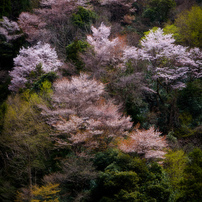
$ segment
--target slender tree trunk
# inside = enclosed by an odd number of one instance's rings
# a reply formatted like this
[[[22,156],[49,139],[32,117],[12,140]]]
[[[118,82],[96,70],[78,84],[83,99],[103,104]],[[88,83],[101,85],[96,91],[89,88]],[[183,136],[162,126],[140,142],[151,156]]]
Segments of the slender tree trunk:
[[[157,97],[158,95],[157,100],[157,106],[159,106],[158,97],[160,99],[161,103],[164,103],[163,99],[162,99],[160,94],[159,91],[159,85],[160,83],[158,79],[157,79],[156,83],[157,81]]]
[[[174,125],[178,123],[178,115],[177,100],[177,94],[175,91],[171,104],[170,112],[169,125],[169,129],[172,130],[174,129]]]
[[[31,166],[31,162],[30,151],[27,152],[29,152],[28,157],[28,171],[29,185],[29,201],[31,201],[32,197],[32,177]]]

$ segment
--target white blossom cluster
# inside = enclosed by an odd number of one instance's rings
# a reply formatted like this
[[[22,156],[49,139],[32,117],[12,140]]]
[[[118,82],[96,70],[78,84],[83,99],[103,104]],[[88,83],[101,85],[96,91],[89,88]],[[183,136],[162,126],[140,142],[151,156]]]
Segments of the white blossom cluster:
[[[50,6],[55,5],[61,2],[69,2],[72,0],[41,0],[40,3],[40,5],[45,7],[46,6]]]
[[[141,48],[131,47],[126,48],[123,55],[123,59],[126,61],[130,59],[137,60],[145,60],[150,62],[148,68],[153,74],[153,78],[157,79],[161,79],[165,84],[170,86],[171,88],[176,89],[184,88],[185,86],[184,80],[190,75],[196,78],[201,78],[201,61],[202,55],[201,51],[197,48],[189,50],[188,48],[183,46],[174,44],[175,40],[171,34],[164,34],[162,29],[158,28],[156,31],[151,30],[148,35],[146,35],[144,39],[141,40]]]
[[[89,79],[88,80],[88,75],[84,74],[82,74],[78,77],[74,77],[70,80],[64,78],[54,83],[55,93],[53,97],[54,101],[58,103],[67,103],[69,108],[76,107],[80,108],[84,105],[85,107],[92,103],[97,101],[104,92],[104,85],[95,80]]]
[[[41,0],[40,5],[43,7],[51,7],[53,5],[57,5],[61,3],[69,2],[73,2],[77,5],[81,6],[85,6],[88,2],[89,4],[89,0]]]
[[[49,44],[43,44],[39,41],[36,46],[25,48],[20,49],[19,54],[15,59],[14,57],[14,69],[10,72],[10,76],[12,77],[11,83],[9,87],[9,89],[13,91],[17,91],[21,88],[24,88],[26,83],[28,80],[29,75],[32,71],[35,72],[36,70],[37,65],[41,65],[42,66],[42,70],[45,74],[51,71],[56,71],[62,64],[58,59],[56,51],[52,48],[51,48]],[[29,82],[31,82],[30,79]]]
[[[10,40],[15,40],[23,35],[21,34],[19,34],[20,29],[17,23],[8,19],[8,18],[4,16],[2,20],[0,20],[0,35],[2,35],[6,38],[7,42],[12,41]]]
[[[119,41],[118,38],[116,38],[110,41],[108,38],[109,38],[111,31],[111,27],[108,27],[103,24],[105,23],[101,23],[100,27],[98,28],[94,28],[96,27],[92,26],[91,29],[93,33],[92,36],[87,36],[87,40],[89,44],[91,44],[94,48],[95,51],[98,56],[102,57],[103,60],[109,60],[113,51],[113,48],[117,45]]]
[[[49,37],[49,34],[45,27],[46,27],[46,22],[39,17],[41,16],[33,13],[26,12],[22,12],[19,16],[18,21],[20,27],[26,35],[26,39],[29,43],[33,44],[40,40],[41,41],[47,41]]]
[[[104,25],[104,23],[101,23],[100,27],[96,28],[93,26],[91,27],[92,33],[92,35],[87,36],[87,40],[90,45],[92,45],[95,53],[94,57],[96,58],[97,64],[98,66],[99,64],[99,70],[103,70],[103,67],[109,66],[109,65],[114,67],[115,68],[119,67],[122,68],[123,66],[123,62],[122,58],[123,52],[126,46],[125,39],[124,37],[120,37],[120,36],[113,39],[109,39],[110,37],[111,31],[111,27],[109,26]]]

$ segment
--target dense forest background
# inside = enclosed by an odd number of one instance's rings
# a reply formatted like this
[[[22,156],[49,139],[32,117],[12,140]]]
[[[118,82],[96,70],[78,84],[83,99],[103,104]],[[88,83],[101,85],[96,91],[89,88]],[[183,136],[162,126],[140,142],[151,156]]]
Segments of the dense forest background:
[[[6,202],[39,201],[89,201],[111,202],[116,201],[161,202],[195,202],[202,201],[202,126],[202,70],[202,0],[32,0],[0,0],[0,166],[0,201]]]

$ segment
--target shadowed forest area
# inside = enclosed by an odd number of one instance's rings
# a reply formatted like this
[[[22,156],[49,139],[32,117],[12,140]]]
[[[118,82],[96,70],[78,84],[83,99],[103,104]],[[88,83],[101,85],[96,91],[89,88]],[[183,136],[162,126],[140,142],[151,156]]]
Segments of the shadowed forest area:
[[[202,0],[9,0],[0,0],[0,193],[0,201],[7,202],[123,202],[202,202],[202,128],[201,124],[202,118],[202,4]]]

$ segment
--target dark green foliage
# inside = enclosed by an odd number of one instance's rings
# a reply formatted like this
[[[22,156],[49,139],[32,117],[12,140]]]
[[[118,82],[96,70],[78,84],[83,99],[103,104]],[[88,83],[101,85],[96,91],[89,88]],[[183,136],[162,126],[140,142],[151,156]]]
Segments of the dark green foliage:
[[[127,114],[131,116],[132,120],[134,123],[135,126],[138,123],[142,124],[141,125],[146,122],[145,115],[146,110],[147,112],[147,107],[145,106],[139,106],[133,102],[130,98],[128,98],[125,105]]]
[[[83,68],[84,64],[81,59],[80,60],[79,54],[84,52],[87,48],[88,46],[89,48],[89,44],[85,41],[80,40],[76,40],[70,44],[66,47],[67,60],[70,60],[71,61],[76,65],[77,69],[77,70],[81,70]]]
[[[144,160],[142,160],[137,157],[132,157],[127,154],[122,153],[112,149],[105,152],[96,154],[94,161],[94,165],[98,167],[96,168],[102,170],[97,180],[97,186],[93,189],[92,196],[92,201],[163,201],[168,201],[171,193],[170,194],[169,184],[165,181],[163,171],[161,167],[158,164],[154,163],[147,165]]]
[[[13,0],[11,1],[12,7],[12,13],[10,17],[13,17],[11,18],[16,19],[22,11],[26,11],[30,9],[30,0]]]
[[[84,8],[80,6],[79,5],[78,10],[75,14],[72,15],[72,21],[73,25],[74,25],[82,29],[86,29],[89,30],[92,23],[94,23],[97,17],[96,13],[90,10]]]
[[[104,152],[100,152],[96,154],[96,158],[94,160],[94,165],[95,165],[97,170],[104,171],[105,168],[109,165],[115,161],[116,161],[119,151],[117,150],[112,149],[108,149],[108,150]]]
[[[27,89],[32,90],[30,91],[38,92],[43,88],[44,82],[48,82],[53,83],[58,77],[56,73],[55,72],[51,72],[45,73],[42,69],[42,65],[40,64],[36,66],[35,71],[31,71],[28,77],[28,82],[26,84],[26,89],[22,89],[22,91],[26,90]]]
[[[137,1],[133,3],[133,6],[136,10],[136,12],[138,15],[141,11],[142,13],[142,7],[141,3],[140,5]]]
[[[144,10],[143,15],[144,18],[147,18],[152,22],[156,21],[160,23],[167,21],[168,17],[168,15],[171,9],[176,5],[174,0],[151,0],[148,5],[146,9]]]
[[[82,149],[70,144],[64,148],[59,149],[54,146],[49,138],[51,136],[53,142],[58,139],[51,134],[58,134],[54,129],[49,127],[38,106],[46,105],[49,109],[52,90],[52,83],[58,78],[55,72],[44,73],[40,64],[36,67],[36,71],[30,73],[26,89],[14,97],[9,96],[7,103],[5,101],[9,93],[8,87],[10,80],[8,73],[13,67],[13,59],[18,53],[20,48],[25,42],[24,36],[14,40],[7,41],[5,36],[1,33],[0,38],[0,176],[0,201],[10,202],[16,200],[16,193],[23,187],[28,189],[31,184],[37,184],[41,187],[45,183],[51,182],[60,184],[60,201],[125,202],[175,202],[197,202],[202,201],[202,151],[196,148],[186,156],[182,150],[177,151],[173,150],[163,162],[164,168],[158,164],[137,157],[122,153],[117,149],[112,148],[102,152],[96,153],[92,156],[85,153],[80,153]],[[118,102],[123,102],[126,114],[131,116],[134,125],[139,122],[144,129],[152,125],[166,135],[171,130],[174,136],[169,135],[176,144],[171,148],[177,148],[181,146],[196,145],[201,146],[202,96],[202,84],[200,79],[188,78],[187,87],[179,91],[171,91],[163,87],[160,83],[156,84],[150,73],[145,71],[150,63],[145,62],[134,64],[130,63],[125,72],[121,69],[116,71],[114,66],[110,64],[101,74],[109,87],[108,91],[113,98],[118,98]],[[93,7],[97,13],[103,14],[99,20],[112,25],[112,37],[118,36],[122,33],[127,40],[126,45],[140,46],[138,33],[142,34],[154,26],[161,26],[170,18],[170,14],[175,6],[175,2],[183,2],[171,0],[137,0],[130,9],[125,5],[121,6],[116,3],[104,6],[97,5],[96,1],[92,1]],[[93,11],[82,7],[72,9],[73,15],[64,17],[63,25],[48,23],[48,31],[60,41],[51,40],[51,45],[58,44],[58,54],[64,57],[75,65],[78,72],[84,69],[82,53],[88,53],[89,44],[83,40],[90,31],[91,26],[98,19],[97,14]],[[201,7],[196,8],[186,12],[182,12],[175,24],[166,26],[164,30],[166,34],[173,33],[178,44],[202,47],[200,34],[201,26]],[[21,11],[29,11],[33,8],[39,8],[39,0],[0,0],[0,17],[5,16],[16,21]],[[143,74],[142,79],[136,77],[125,85],[116,85],[123,78],[135,74],[136,71]],[[128,14],[134,14],[135,18],[130,25],[126,26],[122,23],[123,17]],[[149,93],[142,90],[142,84],[147,80],[148,86],[158,93]],[[93,61],[99,71],[100,65]],[[65,132],[62,138],[69,138]],[[95,57],[93,52],[88,59]],[[201,0],[194,1],[201,5]],[[138,9],[134,11],[128,11],[134,8]],[[172,13],[179,13],[179,9]],[[15,34],[22,34],[18,30]],[[148,23],[143,26],[143,21]],[[139,79],[137,83],[132,82]]]
[[[157,185],[152,185],[148,186],[147,191],[149,196],[152,198],[156,199],[156,201],[168,201],[170,193],[170,190],[169,190],[161,185],[155,184]]]
[[[187,202],[195,202],[202,201],[202,193],[201,195],[202,187],[202,150],[199,149],[199,148],[195,148],[189,155],[189,162],[185,169],[185,176],[186,176],[183,182],[182,183],[182,189],[183,197],[182,197],[177,201],[182,202],[180,201]]]
[[[195,81],[188,83],[186,88],[183,89],[180,93],[178,100],[178,105],[181,111],[185,112],[190,114],[194,120],[194,121],[193,125],[197,126],[202,120],[202,81],[200,80],[195,80]]]
[[[2,16],[10,16],[11,12],[11,0],[0,0],[0,18],[1,20]]]
[[[197,0],[195,1],[199,4],[202,3],[202,0]]]
[[[39,92],[40,91],[42,87],[44,82],[47,81],[51,82],[52,83],[58,78],[57,74],[54,72],[49,72],[45,74],[42,74],[35,83],[33,83],[33,87],[32,88],[35,92]]]
[[[4,101],[5,101],[10,92],[8,89],[8,87],[10,83],[10,78],[8,74],[8,70],[9,71],[12,69],[13,65],[13,59],[18,53],[20,48],[24,42],[24,38],[23,36],[11,41],[7,41],[4,35],[0,35],[0,104]]]
[[[2,35],[0,35],[0,69],[3,70],[11,70],[11,69],[13,66],[13,58],[16,57],[18,53],[20,48],[25,41],[25,40],[24,36],[20,37],[15,40],[10,41],[6,41],[6,38]]]
[[[145,10],[143,14],[144,19],[145,18],[149,18],[151,22],[155,21],[157,19],[158,15],[158,14],[155,9],[149,8]]]
[[[36,66],[35,70],[31,71],[28,76],[26,85],[26,89],[32,89],[33,87],[33,83],[35,84],[42,75],[46,73],[42,70],[42,64],[40,64]],[[24,89],[20,90],[23,91],[23,90]]]
[[[12,60],[14,56],[14,52],[13,54],[14,51],[13,44],[9,43],[7,43],[6,44],[5,39],[4,39],[0,41],[0,65],[1,69],[11,69],[12,65],[13,65],[13,61]]]
[[[1,94],[0,99],[0,104],[4,102],[2,101],[5,101],[10,92],[8,89],[8,85],[10,84],[10,78],[6,75],[5,74],[6,79],[5,77],[5,80],[4,80],[1,78],[3,81],[0,81],[0,96]]]
[[[5,176],[5,174],[4,176],[1,170],[0,173],[0,201],[5,202],[15,201],[13,200],[16,198],[14,198],[16,190],[16,187],[12,186],[8,181]]]
[[[180,123],[180,127],[178,127],[175,131],[175,135],[180,136],[178,137],[189,136],[196,134],[197,134],[198,128],[200,127],[202,119],[202,81],[200,80],[196,80],[188,83],[186,88],[185,88],[179,93],[178,100],[178,105],[180,112],[179,119]]]
[[[17,18],[22,11],[26,11],[30,9],[30,0],[0,0],[0,17],[1,19],[3,15],[4,16],[14,19],[18,19]]]
[[[6,112],[7,106],[5,102],[1,104],[0,107],[0,135],[2,133],[4,121],[4,117]]]

